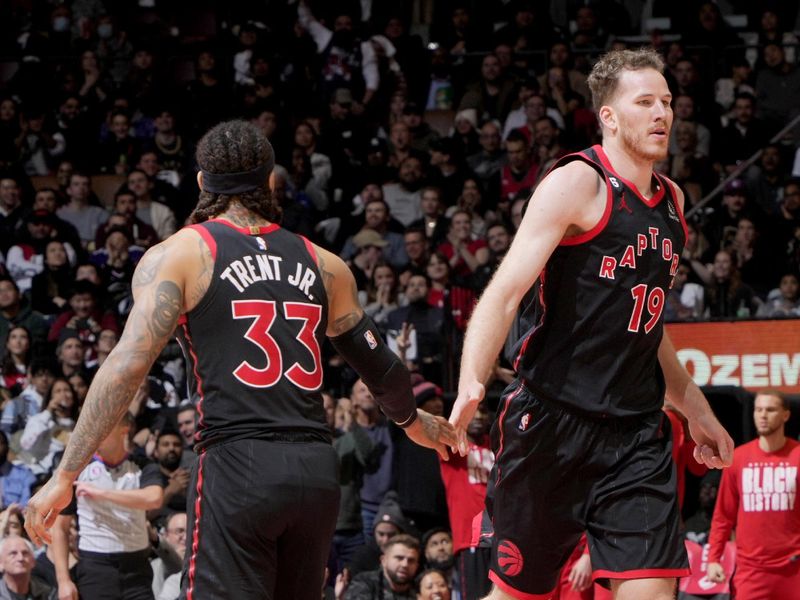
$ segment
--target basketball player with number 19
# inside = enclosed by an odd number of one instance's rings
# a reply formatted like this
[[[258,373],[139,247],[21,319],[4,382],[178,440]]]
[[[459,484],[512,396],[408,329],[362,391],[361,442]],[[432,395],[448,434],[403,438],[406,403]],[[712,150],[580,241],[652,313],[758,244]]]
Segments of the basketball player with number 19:
[[[538,278],[540,285],[533,328],[519,340],[515,367],[519,378],[506,389],[492,434],[496,456],[494,501],[487,505],[494,524],[490,598],[551,599],[560,570],[585,530],[588,536],[594,579],[610,587],[616,599],[672,600],[676,578],[689,573],[681,536],[669,423],[662,410],[665,396],[687,417],[690,431],[698,446],[694,458],[714,469],[731,465],[733,443],[679,361],[662,325],[662,309],[686,239],[682,192],[669,180],[653,171],[654,162],[666,157],[672,120],[671,99],[660,56],[652,49],[613,51],[598,59],[588,80],[603,133],[602,144],[562,158],[535,190],[515,240],[475,310],[465,338],[457,399],[449,421],[455,425],[459,452],[466,453],[465,432],[523,295]]]
[[[213,127],[198,143],[200,200],[192,216],[193,224],[148,251],[138,265],[132,281],[135,303],[119,343],[95,376],[78,422],[55,475],[28,504],[26,526],[35,544],[50,540],[47,530],[70,499],[74,480],[132,400],[135,391],[176,329],[199,395],[197,446],[200,458],[193,473],[187,509],[189,527],[181,596],[187,600],[208,600],[221,598],[319,600],[339,503],[337,459],[325,421],[321,392],[323,381],[321,347],[326,333],[337,351],[359,373],[388,417],[396,422],[412,440],[448,456],[445,444],[455,444],[453,428],[446,420],[416,409],[408,371],[385,345],[372,321],[362,313],[351,271],[339,258],[277,225],[280,210],[273,201],[267,182],[275,162],[271,144],[251,123],[232,120]]]

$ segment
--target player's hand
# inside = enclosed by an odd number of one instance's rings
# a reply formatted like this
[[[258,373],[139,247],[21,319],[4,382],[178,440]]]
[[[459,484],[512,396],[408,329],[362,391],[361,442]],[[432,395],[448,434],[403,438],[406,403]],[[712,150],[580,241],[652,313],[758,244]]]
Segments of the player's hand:
[[[452,446],[456,443],[456,439],[452,425],[447,420],[442,417],[435,416],[421,409],[417,409],[417,418],[410,426],[405,429],[407,436],[418,445],[436,450],[441,458],[445,461],[449,460],[448,446]]]
[[[78,600],[79,596],[77,588],[74,582],[70,581],[58,582],[58,600]]]
[[[591,576],[592,572],[591,560],[589,554],[583,554],[573,566],[568,576],[568,580],[573,590],[577,592],[583,591],[589,588],[592,582]]]
[[[719,563],[711,562],[707,564],[706,575],[708,580],[717,583],[722,583],[726,581],[726,575],[723,566]]]
[[[719,469],[732,465],[734,444],[732,439],[710,410],[707,414],[688,420],[688,425],[691,436],[695,442],[694,457],[697,462],[710,468]]]
[[[449,421],[455,427],[455,435],[456,443],[452,445],[453,452],[457,452],[462,456],[466,456],[468,449],[466,433],[469,425],[479,404],[483,400],[485,393],[485,386],[477,381],[473,381],[459,390],[458,396],[452,410]]]
[[[54,525],[57,515],[72,501],[73,487],[73,481],[58,470],[45,485],[29,500],[25,512],[25,529],[30,539],[36,546],[40,546],[44,543],[50,544],[52,540],[49,530]]]

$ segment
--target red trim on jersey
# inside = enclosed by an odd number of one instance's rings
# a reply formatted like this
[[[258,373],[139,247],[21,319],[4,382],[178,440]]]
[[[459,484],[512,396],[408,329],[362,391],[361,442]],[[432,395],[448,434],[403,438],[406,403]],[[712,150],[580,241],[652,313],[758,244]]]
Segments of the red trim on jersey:
[[[690,568],[681,568],[665,569],[653,568],[651,569],[640,569],[617,572],[608,570],[597,570],[592,572],[592,580],[595,581],[600,578],[630,580],[634,579],[657,578],[678,578],[687,576],[691,574]]]
[[[521,600],[551,600],[554,596],[555,588],[550,592],[543,594],[535,594],[523,592],[516,589],[500,578],[494,571],[490,569],[488,576],[491,581],[502,591],[506,594]]]
[[[261,235],[271,233],[280,228],[280,226],[274,223],[266,226],[262,226],[252,229],[249,227],[240,227],[229,221],[221,218],[217,218],[213,219],[210,219],[209,222],[217,222],[227,226],[245,235]]]
[[[191,556],[189,561],[188,576],[188,586],[186,600],[193,600],[194,596],[194,591],[196,567],[196,560],[199,547],[200,525],[200,520],[202,508],[201,497],[202,499],[203,471],[203,466],[205,455],[204,450],[200,455],[199,459],[196,489],[195,510],[195,520],[194,524]]]
[[[614,174],[615,177],[627,185],[642,202],[650,208],[654,208],[661,200],[665,193],[665,187],[662,183],[654,195],[649,200],[642,196],[636,186],[628,180],[621,176],[613,167],[610,162],[601,145],[596,145],[592,147],[595,151],[600,159],[604,167]]]
[[[581,234],[562,239],[559,246],[572,246],[581,244],[589,241],[598,235],[607,225],[613,210],[613,190],[607,175],[603,172],[603,176],[606,182],[607,194],[607,203],[603,214],[599,222],[589,230]],[[596,164],[589,156],[582,152],[576,154],[583,157],[591,163]]]
[[[504,420],[511,402],[524,388],[523,384],[520,381],[518,389],[511,393],[507,398],[499,418],[499,423],[500,435],[498,451],[497,451],[495,459],[495,464],[498,465],[495,483],[496,487],[501,482],[501,470],[499,466],[499,460],[504,448]]]
[[[204,399],[203,380],[199,373],[199,360],[195,352],[191,336],[189,333],[188,322],[182,324],[184,336],[188,344],[188,350],[193,362],[193,373],[197,382],[197,389],[199,400],[196,407],[198,414],[198,419],[197,430],[195,434],[196,439],[200,431],[204,426],[204,418],[203,407]]]
[[[211,253],[213,260],[216,260],[217,250],[217,246],[216,241],[207,229],[200,224],[193,224],[186,227],[195,231],[200,234],[203,239],[206,243]]]
[[[319,266],[318,257],[315,251],[312,243],[304,236],[298,234],[303,241],[309,254],[316,265]]]
[[[664,180],[670,187],[672,191],[672,195],[674,200],[674,204],[680,220],[685,236],[686,243],[688,241],[689,234],[688,231],[688,226],[685,220],[684,213],[683,209],[678,202],[677,186],[671,180],[663,176],[658,177]]]

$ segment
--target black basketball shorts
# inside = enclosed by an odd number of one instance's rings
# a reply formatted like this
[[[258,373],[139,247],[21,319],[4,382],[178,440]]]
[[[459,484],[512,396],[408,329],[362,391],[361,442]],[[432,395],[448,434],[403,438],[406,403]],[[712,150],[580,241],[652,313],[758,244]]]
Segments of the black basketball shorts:
[[[324,578],[324,573],[339,507],[338,458],[331,444],[323,442],[296,442],[241,439],[211,446],[200,455],[194,470],[187,501],[187,546],[182,577],[181,600],[218,600],[224,598],[243,600],[319,600]]]
[[[547,598],[555,588],[560,571],[584,532],[588,534],[594,580],[680,577],[689,574],[687,555],[679,530],[679,512],[676,490],[676,473],[671,458],[671,432],[668,418],[661,412],[629,418],[592,418],[536,398],[523,384],[515,383],[506,390],[491,434],[496,455],[494,499],[487,503],[494,529],[490,579],[502,590],[517,598]]]

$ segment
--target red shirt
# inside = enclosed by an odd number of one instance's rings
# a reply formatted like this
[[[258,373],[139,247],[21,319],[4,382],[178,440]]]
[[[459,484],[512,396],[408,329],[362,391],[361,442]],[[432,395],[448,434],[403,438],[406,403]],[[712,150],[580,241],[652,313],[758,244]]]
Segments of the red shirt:
[[[489,437],[485,436],[484,440],[479,444],[469,443],[469,450],[467,456],[463,457],[458,454],[451,454],[448,462],[440,461],[441,472],[449,512],[453,541],[453,549],[454,553],[469,547],[472,534],[472,519],[483,511],[489,475],[494,463],[494,455],[490,448]]]
[[[467,264],[461,256],[454,267],[450,267],[453,273],[462,277],[466,277],[470,276],[472,272]],[[445,241],[436,249],[446,256],[449,262],[455,254],[455,250],[453,246],[449,241]],[[487,246],[487,242],[481,238],[476,240],[471,240],[467,245],[468,252],[475,255],[478,250]]]
[[[535,163],[531,163],[530,167],[524,174],[523,179],[518,179],[516,174],[512,171],[509,165],[504,166],[500,173],[501,177],[501,199],[509,201],[513,200],[517,193],[524,189],[532,190],[536,183],[539,170],[539,165]]]
[[[737,563],[751,567],[772,568],[785,566],[795,557],[800,555],[800,505],[797,501],[798,471],[800,464],[800,442],[787,438],[784,447],[775,452],[764,452],[755,440],[735,449],[733,465],[723,471],[711,528],[709,561],[718,563],[733,528],[736,532]]]

